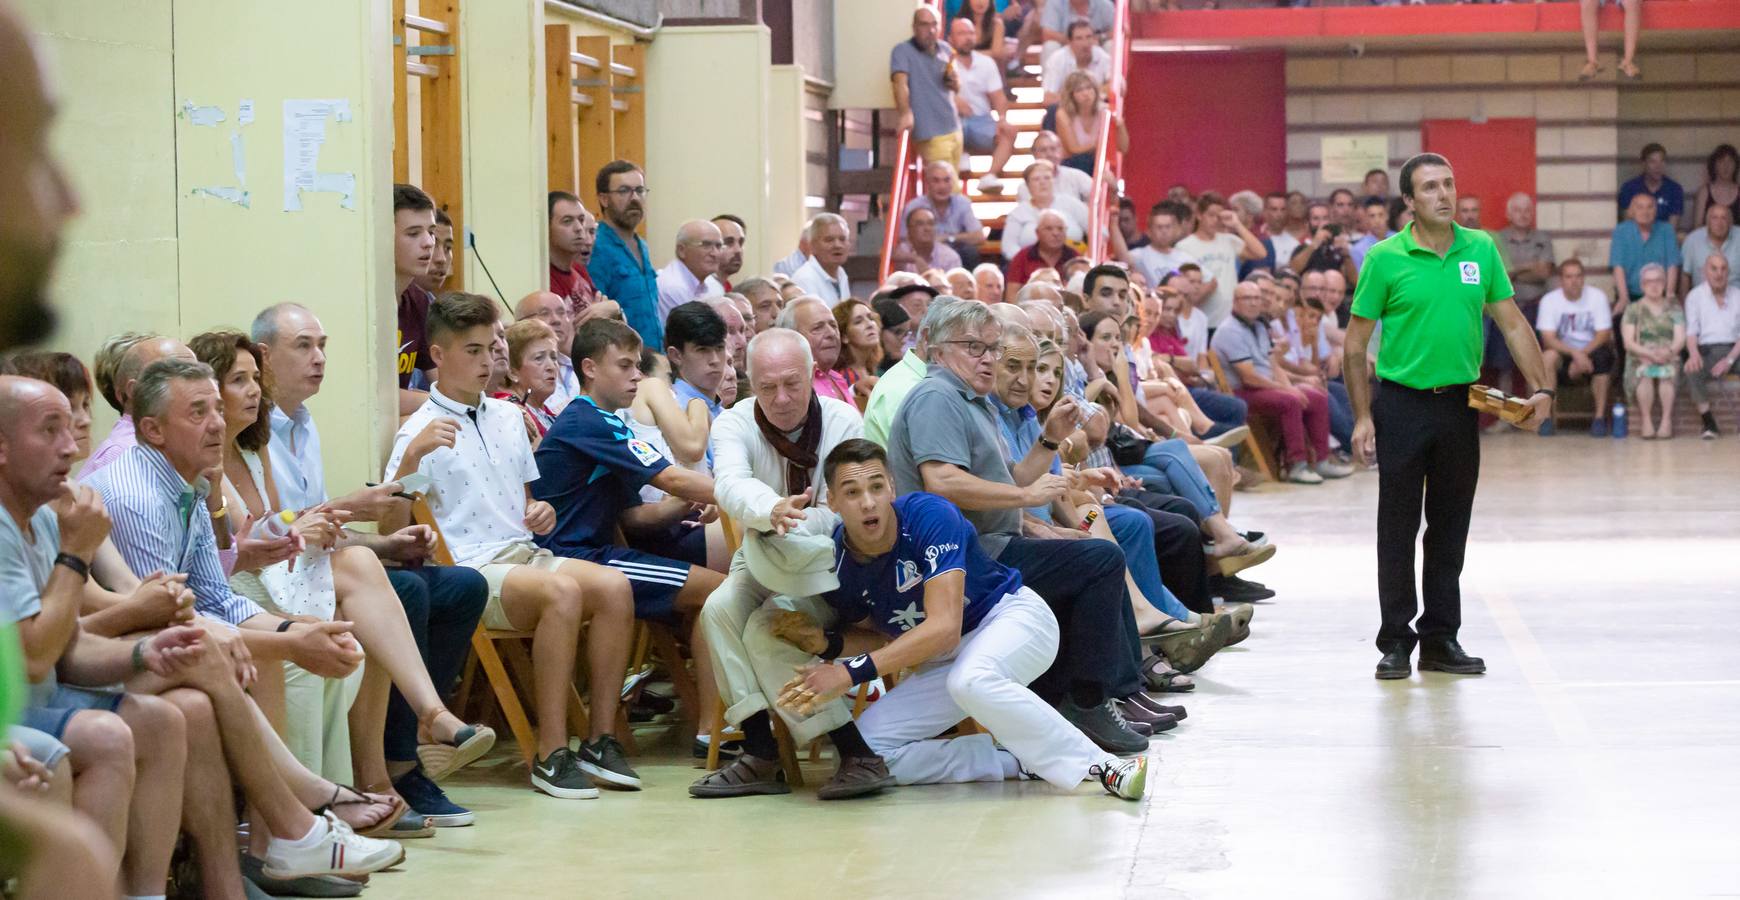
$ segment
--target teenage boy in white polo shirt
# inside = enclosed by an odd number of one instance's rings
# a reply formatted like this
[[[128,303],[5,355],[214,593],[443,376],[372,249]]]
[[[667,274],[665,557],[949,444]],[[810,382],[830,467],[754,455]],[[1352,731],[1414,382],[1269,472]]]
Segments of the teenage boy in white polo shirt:
[[[456,563],[477,568],[490,584],[490,598],[481,622],[491,629],[533,631],[534,704],[538,723],[538,748],[531,775],[533,787],[563,800],[596,798],[595,778],[615,788],[638,789],[640,782],[611,733],[630,646],[633,616],[630,584],[621,572],[591,563],[555,557],[535,545],[532,535],[550,532],[557,518],[550,504],[530,500],[528,485],[539,477],[520,411],[511,404],[482,396],[491,371],[490,347],[498,314],[494,301],[476,294],[454,293],[430,304],[426,339],[440,374],[427,399],[398,430],[386,471],[393,482],[418,471],[431,477],[429,504]],[[587,636],[592,734],[577,753],[569,750],[565,720],[581,624],[590,623]]]

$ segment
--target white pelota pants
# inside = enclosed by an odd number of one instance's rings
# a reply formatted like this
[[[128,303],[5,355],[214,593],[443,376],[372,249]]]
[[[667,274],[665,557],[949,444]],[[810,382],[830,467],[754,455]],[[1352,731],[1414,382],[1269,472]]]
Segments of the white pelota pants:
[[[798,668],[819,660],[771,633],[772,618],[782,610],[796,610],[807,614],[825,628],[836,620],[832,608],[820,598],[777,596],[751,577],[740,550],[732,559],[727,579],[707,598],[701,614],[703,632],[708,643],[726,721],[735,725],[759,711],[773,708],[786,723],[796,745],[800,748],[851,721],[851,708],[844,699],[825,704],[811,716],[803,717],[770,702],[795,675]]]
[[[997,753],[998,742],[1016,758],[1021,768],[1062,789],[1073,790],[1087,777],[1090,767],[1108,755],[1026,686],[1050,666],[1058,650],[1059,634],[1056,619],[1041,597],[1025,586],[1000,601],[974,631],[964,636],[951,655],[934,659],[905,679],[861,716],[858,724],[869,746],[884,758],[900,784],[1002,781],[1006,773]],[[935,736],[969,716],[991,733],[941,740]]]

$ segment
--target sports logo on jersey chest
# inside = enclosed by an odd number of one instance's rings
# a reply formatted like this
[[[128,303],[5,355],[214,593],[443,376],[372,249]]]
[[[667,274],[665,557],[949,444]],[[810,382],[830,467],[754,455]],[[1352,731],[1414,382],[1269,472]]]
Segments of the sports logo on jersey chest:
[[[1472,261],[1464,261],[1459,264],[1461,282],[1465,284],[1476,285],[1480,284],[1480,268],[1479,263]]]

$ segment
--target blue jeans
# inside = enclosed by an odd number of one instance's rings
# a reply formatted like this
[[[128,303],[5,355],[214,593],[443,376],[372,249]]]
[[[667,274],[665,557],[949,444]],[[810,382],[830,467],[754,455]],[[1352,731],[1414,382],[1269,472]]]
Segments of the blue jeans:
[[[438,693],[447,697],[469,653],[470,641],[488,600],[488,585],[482,574],[473,568],[426,565],[415,569],[387,569],[388,578],[402,605],[419,652]],[[384,758],[393,762],[416,761],[418,718],[396,687],[391,692],[384,733]]]
[[[1216,424],[1204,435],[1211,438],[1247,422],[1248,409],[1245,401],[1235,396],[1204,387],[1189,387],[1190,395],[1205,414]]]
[[[1182,620],[1188,618],[1190,612],[1165,586],[1162,580],[1156,554],[1153,521],[1142,511],[1112,504],[1105,509],[1107,522],[1119,546],[1124,552],[1126,566],[1133,581],[1153,606],[1166,615]]]
[[[1327,389],[1329,396],[1329,432],[1339,443],[1343,452],[1352,453],[1352,434],[1354,419],[1350,398],[1345,384],[1341,380],[1327,381]]]
[[[1181,439],[1172,438],[1150,444],[1141,464],[1121,467],[1125,473],[1142,480],[1158,493],[1175,494],[1191,504],[1199,519],[1219,514],[1221,510],[1215,497],[1212,486],[1190,452],[1188,444]]]

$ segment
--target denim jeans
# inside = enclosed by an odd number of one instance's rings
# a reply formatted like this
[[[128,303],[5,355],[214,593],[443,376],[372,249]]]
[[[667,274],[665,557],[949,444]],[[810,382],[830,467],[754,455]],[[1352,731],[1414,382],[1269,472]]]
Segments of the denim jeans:
[[[1151,483],[1150,489],[1163,493],[1179,495],[1192,505],[1199,519],[1219,514],[1221,510],[1215,497],[1212,486],[1190,452],[1188,444],[1181,439],[1171,438],[1150,444],[1141,464],[1121,467],[1126,474]]]
[[[1188,618],[1189,612],[1163,583],[1155,550],[1154,526],[1150,517],[1143,511],[1114,504],[1106,508],[1107,524],[1124,553],[1126,566],[1132,579],[1151,604],[1161,612],[1173,618],[1183,620]]]
[[[1213,437],[1246,423],[1248,412],[1247,404],[1238,397],[1209,388],[1199,386],[1189,388],[1190,395],[1205,414],[1216,423],[1204,436]]]

